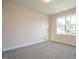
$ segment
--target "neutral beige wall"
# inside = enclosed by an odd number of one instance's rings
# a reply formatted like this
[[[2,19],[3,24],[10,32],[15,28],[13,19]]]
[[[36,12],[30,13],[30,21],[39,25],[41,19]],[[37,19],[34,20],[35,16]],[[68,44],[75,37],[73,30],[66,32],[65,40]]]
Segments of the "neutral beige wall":
[[[47,30],[48,16],[47,16],[35,11],[28,8],[25,8],[25,7],[14,4],[8,3],[4,1],[3,4],[3,20],[2,18],[3,24],[3,40],[2,38],[3,42],[3,49],[11,48],[14,47],[27,44],[29,43],[41,41],[47,40]]]
[[[56,18],[60,16],[63,16],[75,13],[75,8],[71,9],[67,11],[56,14],[51,16],[49,22],[50,26],[49,24],[49,29],[50,33],[49,31],[50,36],[50,40],[57,41],[57,42],[61,42],[73,45],[75,45],[76,41],[76,40],[75,36],[71,36],[63,35],[57,35],[56,32]]]

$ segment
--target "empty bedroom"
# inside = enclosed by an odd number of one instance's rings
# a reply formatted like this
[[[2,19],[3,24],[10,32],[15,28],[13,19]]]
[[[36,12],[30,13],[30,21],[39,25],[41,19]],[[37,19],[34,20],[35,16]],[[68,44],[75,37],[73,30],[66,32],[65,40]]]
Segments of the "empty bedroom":
[[[76,0],[2,0],[2,59],[76,59]]]

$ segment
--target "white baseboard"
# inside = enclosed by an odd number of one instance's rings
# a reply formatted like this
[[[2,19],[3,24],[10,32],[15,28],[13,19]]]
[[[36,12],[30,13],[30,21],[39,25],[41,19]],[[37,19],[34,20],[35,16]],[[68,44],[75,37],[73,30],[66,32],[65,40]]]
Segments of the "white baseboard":
[[[77,47],[75,46],[77,45],[73,44],[63,41],[51,40],[49,41],[51,41],[59,43],[61,43],[72,46]]]
[[[2,52],[4,52],[15,49],[20,48],[31,45],[39,43],[46,41],[48,40],[40,40],[42,41],[38,41],[30,43],[29,43],[22,45],[12,47],[4,49],[2,49]]]

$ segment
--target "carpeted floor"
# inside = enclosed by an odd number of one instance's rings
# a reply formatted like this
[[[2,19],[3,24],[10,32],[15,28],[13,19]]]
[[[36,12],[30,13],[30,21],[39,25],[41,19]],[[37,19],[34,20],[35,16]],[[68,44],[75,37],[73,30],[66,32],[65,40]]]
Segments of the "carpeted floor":
[[[16,49],[11,51],[3,52],[3,57],[6,57],[6,59],[76,59],[76,47],[71,46],[59,43],[47,41],[45,42],[44,42],[32,45],[21,48]]]

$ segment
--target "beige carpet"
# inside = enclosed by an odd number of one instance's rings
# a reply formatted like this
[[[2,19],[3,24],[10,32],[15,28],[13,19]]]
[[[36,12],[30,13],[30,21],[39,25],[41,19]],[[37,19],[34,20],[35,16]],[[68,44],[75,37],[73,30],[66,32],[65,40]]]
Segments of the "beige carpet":
[[[48,41],[44,42],[32,45],[21,48],[16,49],[11,51],[3,52],[3,57],[6,57],[8,59],[76,59],[76,51],[75,47],[69,46],[64,44],[53,42]]]

